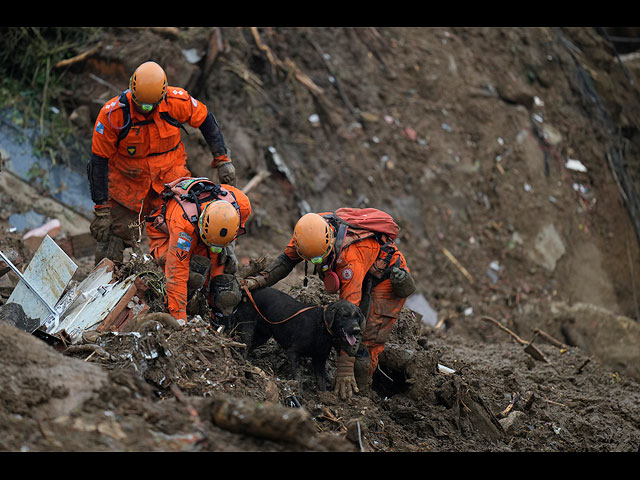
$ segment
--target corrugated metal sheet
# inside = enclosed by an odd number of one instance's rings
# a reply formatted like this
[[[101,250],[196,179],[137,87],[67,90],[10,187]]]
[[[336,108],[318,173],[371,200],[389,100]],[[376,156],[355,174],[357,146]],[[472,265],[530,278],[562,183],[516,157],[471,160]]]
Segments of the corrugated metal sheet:
[[[56,305],[76,270],[77,266],[53,240],[47,234],[23,274],[24,278],[40,295],[50,306]],[[31,291],[25,284],[23,280],[20,280],[6,303],[14,302],[21,305],[25,313],[28,317],[44,321],[51,312],[38,296]]]
[[[74,344],[81,339],[84,331],[97,328],[107,318],[134,286],[135,275],[119,282],[113,282],[113,264],[109,261],[103,261],[87,276],[88,277],[75,288],[75,298],[62,315],[59,325],[46,331],[49,335],[55,335],[64,331]]]

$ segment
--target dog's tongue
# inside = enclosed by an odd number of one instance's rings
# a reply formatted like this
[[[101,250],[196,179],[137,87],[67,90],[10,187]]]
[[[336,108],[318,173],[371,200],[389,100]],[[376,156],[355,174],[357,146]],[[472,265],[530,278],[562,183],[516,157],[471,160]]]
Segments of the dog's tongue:
[[[346,334],[345,336],[348,343],[352,346],[356,343],[356,337],[350,334]]]

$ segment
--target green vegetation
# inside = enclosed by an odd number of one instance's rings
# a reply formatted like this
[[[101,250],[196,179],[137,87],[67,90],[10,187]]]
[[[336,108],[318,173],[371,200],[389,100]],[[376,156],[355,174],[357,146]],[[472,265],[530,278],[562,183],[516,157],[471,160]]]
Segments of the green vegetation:
[[[0,70],[2,74],[0,81],[0,110],[8,112],[6,117],[17,127],[26,128],[34,128],[40,133],[34,141],[34,153],[49,156],[53,161],[64,160],[66,150],[63,141],[70,133],[68,114],[60,100],[62,92],[67,88],[64,83],[65,68],[54,68],[58,62],[76,55],[86,48],[100,35],[102,28],[90,27],[0,27]]]

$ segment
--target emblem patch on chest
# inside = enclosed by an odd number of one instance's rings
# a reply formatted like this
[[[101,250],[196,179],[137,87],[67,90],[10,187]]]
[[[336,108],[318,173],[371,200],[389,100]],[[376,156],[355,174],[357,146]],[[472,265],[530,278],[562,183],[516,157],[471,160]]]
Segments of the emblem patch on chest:
[[[136,151],[136,147],[134,146],[129,146],[127,147],[127,151],[131,156],[135,155]]]
[[[345,280],[350,280],[353,276],[353,271],[349,268],[345,268],[341,273],[341,277]]]

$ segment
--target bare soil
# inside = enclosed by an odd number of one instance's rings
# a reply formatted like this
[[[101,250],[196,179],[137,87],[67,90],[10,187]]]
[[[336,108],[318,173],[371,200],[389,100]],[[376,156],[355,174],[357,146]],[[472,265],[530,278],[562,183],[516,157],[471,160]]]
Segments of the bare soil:
[[[623,152],[629,177],[638,179],[638,63],[626,61],[623,69],[609,44],[591,28],[385,28],[258,28],[259,39],[247,28],[191,28],[163,31],[127,28],[108,30],[98,53],[68,68],[69,95],[62,104],[75,117],[77,137],[89,139],[99,104],[116,93],[86,75],[91,73],[123,90],[132,69],[150,57],[166,66],[170,84],[182,86],[214,112],[232,152],[241,188],[264,169],[271,173],[248,192],[254,212],[236,250],[242,262],[280,253],[304,207],[321,212],[344,206],[373,206],[392,213],[402,228],[399,242],[422,293],[438,315],[438,325],[425,324],[419,313],[404,308],[375,373],[372,394],[345,401],[315,388],[308,368],[302,397],[279,347],[270,341],[246,360],[233,332],[218,331],[198,316],[180,330],[151,317],[130,332],[89,335],[81,346],[52,345],[0,321],[0,451],[468,452],[637,452],[640,446],[640,326],[638,322],[639,248],[630,207],[632,202],[609,158],[614,147]],[[322,304],[335,300],[315,277],[303,288],[301,266],[277,286],[304,302]],[[194,175],[212,175],[205,143],[196,129],[183,136]],[[18,233],[7,233],[0,242],[1,251],[16,250],[24,267],[31,256]],[[2,189],[0,222],[7,232],[9,214],[29,207]],[[543,361],[487,318],[496,320],[545,356]],[[91,270],[92,260],[78,257],[78,280]],[[192,48],[203,56],[197,64],[189,63],[182,51]],[[0,285],[9,292],[18,279],[9,272]],[[567,158],[580,160],[587,172],[566,168]],[[278,168],[269,147],[273,147],[288,169]],[[332,379],[334,358],[327,368]]]

